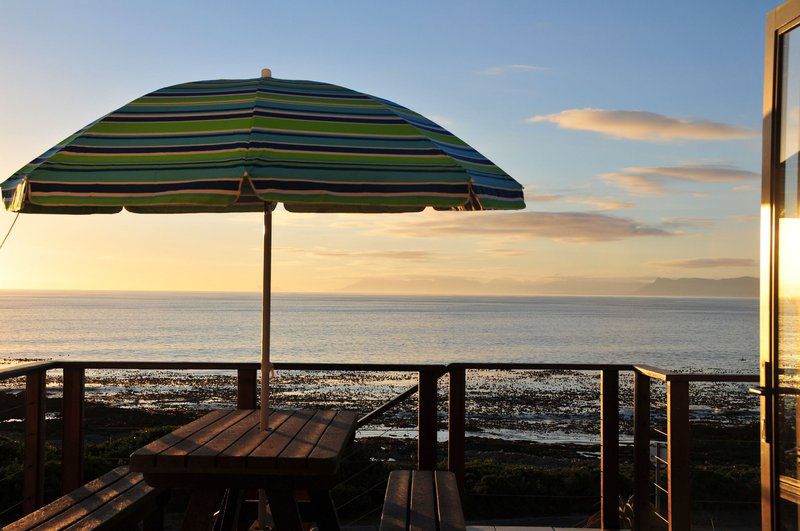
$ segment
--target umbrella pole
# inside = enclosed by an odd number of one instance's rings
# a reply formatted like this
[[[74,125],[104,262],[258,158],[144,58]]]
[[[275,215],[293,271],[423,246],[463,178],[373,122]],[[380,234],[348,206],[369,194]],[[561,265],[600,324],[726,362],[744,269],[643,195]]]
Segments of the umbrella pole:
[[[270,360],[270,322],[271,300],[271,262],[272,240],[272,212],[270,203],[265,203],[264,208],[263,259],[262,318],[261,354],[261,391],[260,426],[265,432],[269,427],[269,382],[271,369]]]

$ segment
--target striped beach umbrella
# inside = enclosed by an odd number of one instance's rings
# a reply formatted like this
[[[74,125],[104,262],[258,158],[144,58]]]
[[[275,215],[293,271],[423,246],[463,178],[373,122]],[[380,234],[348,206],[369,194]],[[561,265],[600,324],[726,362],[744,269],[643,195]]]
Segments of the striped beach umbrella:
[[[188,82],[153,91],[93,122],[26,165],[0,185],[4,207],[14,212],[69,214],[117,213],[123,209],[137,213],[264,212],[264,265],[262,335],[262,427],[266,428],[269,386],[269,330],[272,210],[279,201],[292,212],[346,212],[381,213],[421,211],[427,207],[443,210],[524,209],[522,186],[480,153],[442,127],[412,110],[387,100],[328,83],[274,79],[266,68],[260,78]]]

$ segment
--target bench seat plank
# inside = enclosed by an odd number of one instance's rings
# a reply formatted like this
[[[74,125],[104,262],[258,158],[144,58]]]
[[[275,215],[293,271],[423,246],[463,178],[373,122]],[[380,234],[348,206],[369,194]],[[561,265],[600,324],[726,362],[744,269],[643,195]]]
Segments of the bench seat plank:
[[[464,530],[466,526],[460,501],[460,497],[456,479],[453,473],[442,471],[435,471],[435,482],[437,506],[437,514],[439,525],[439,531],[449,531]]]
[[[391,472],[389,477],[381,521],[380,527],[381,531],[406,531],[408,524],[408,517],[410,502],[411,471],[403,470]]]
[[[67,531],[90,530],[109,528],[113,528],[112,522],[121,515],[134,512],[139,507],[141,507],[141,501],[147,498],[148,495],[154,492],[154,488],[141,481],[132,488],[109,500],[94,511],[90,513],[66,528]],[[155,500],[153,500],[153,510],[155,507]]]
[[[44,522],[75,505],[111,484],[124,476],[128,473],[128,468],[123,466],[115,469],[100,477],[95,479],[41,508],[10,524],[3,529],[6,531],[20,531],[30,529],[42,522]]]
[[[132,523],[156,510],[163,501],[161,497],[162,490],[153,488],[144,482],[142,474],[130,472],[127,466],[119,467],[13,523],[3,529],[10,531],[81,529],[113,529],[123,523]]]
[[[436,502],[433,476],[433,472],[429,471],[415,471],[412,475],[410,516],[409,527],[410,531],[425,531],[436,530]]]
[[[466,527],[458,489],[454,473],[445,471],[393,471],[389,478],[380,526],[380,531],[464,531]]]

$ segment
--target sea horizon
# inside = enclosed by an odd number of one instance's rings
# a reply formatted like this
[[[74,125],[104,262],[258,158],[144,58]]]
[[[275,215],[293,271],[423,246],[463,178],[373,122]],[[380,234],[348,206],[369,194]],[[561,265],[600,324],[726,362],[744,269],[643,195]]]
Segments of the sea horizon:
[[[605,294],[587,293],[549,293],[529,294],[483,293],[471,294],[455,293],[451,294],[447,293],[438,294],[406,292],[358,292],[336,291],[273,291],[271,296],[337,296],[370,297],[436,298],[443,297],[468,298],[510,298],[519,299],[545,297],[552,298],[566,297],[581,298],[603,298],[678,299],[732,299],[757,300],[759,296],[743,296],[687,295],[653,295],[614,293]],[[262,293],[258,291],[216,290],[171,290],[149,289],[106,289],[36,288],[0,288],[0,295],[7,294],[71,294],[75,293],[84,294],[126,293],[135,294],[214,294],[248,295],[261,297]]]

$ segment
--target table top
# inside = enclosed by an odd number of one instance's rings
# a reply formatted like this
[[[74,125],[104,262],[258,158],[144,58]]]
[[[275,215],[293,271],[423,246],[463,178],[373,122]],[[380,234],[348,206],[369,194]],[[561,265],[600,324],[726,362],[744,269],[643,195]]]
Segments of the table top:
[[[267,476],[316,475],[332,475],[337,471],[342,455],[355,433],[357,414],[353,412],[325,410],[273,411],[270,415],[270,431],[260,431],[259,410],[226,409],[213,411],[137,450],[131,456],[130,470],[146,474],[170,475],[205,474],[220,475],[245,474]]]

